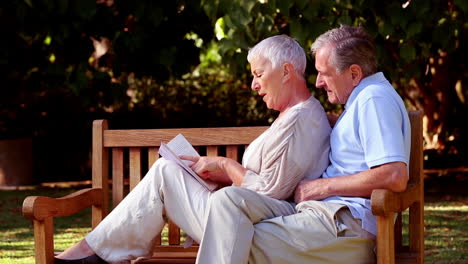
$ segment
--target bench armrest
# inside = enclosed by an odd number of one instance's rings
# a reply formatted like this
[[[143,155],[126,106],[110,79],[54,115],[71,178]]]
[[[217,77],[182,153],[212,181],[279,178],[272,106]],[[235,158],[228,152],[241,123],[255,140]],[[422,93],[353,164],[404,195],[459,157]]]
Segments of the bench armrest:
[[[403,192],[399,193],[383,189],[378,189],[373,191],[371,195],[371,203],[372,213],[377,216],[386,216],[392,213],[395,213],[403,211],[413,204],[413,203],[418,201],[418,197],[419,187],[415,184],[408,184],[407,189]]]
[[[43,220],[49,217],[58,217],[71,215],[85,208],[92,206],[102,206],[104,199],[102,188],[88,188],[73,193],[69,195],[59,198],[52,198],[41,196],[29,196],[24,199],[22,211],[24,216],[25,217],[31,220]]]

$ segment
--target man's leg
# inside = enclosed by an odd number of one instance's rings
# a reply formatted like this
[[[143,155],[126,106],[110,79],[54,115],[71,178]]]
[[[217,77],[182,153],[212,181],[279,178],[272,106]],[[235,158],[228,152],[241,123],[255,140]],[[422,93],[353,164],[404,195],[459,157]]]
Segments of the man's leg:
[[[287,215],[295,213],[295,209],[293,205],[286,201],[274,199],[244,188],[236,187],[225,187],[212,195],[209,200],[209,209],[206,214],[206,220],[205,231],[200,246],[196,262],[205,264],[212,263],[220,264],[227,263],[237,264],[247,263],[249,253],[254,232],[254,224],[262,220],[282,215]]]
[[[169,218],[196,240],[200,240],[203,232],[203,223],[207,201],[211,193],[176,164],[160,158],[152,167],[142,180],[126,197],[85,239],[96,254],[108,262],[125,263],[134,258],[151,254],[154,244],[154,240],[164,226],[163,209]]]
[[[348,263],[375,263],[374,246],[373,236],[361,228],[358,220],[353,218],[346,206],[335,213],[336,209],[319,206],[308,209],[297,214],[265,220],[255,225],[255,232],[249,258],[249,263],[261,264],[288,263],[315,263],[319,264]]]

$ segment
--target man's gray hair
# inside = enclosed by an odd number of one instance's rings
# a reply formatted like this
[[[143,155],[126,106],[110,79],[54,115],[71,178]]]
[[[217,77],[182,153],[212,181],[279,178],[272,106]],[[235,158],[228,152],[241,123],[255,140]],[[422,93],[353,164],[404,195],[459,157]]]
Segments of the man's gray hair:
[[[328,31],[319,36],[314,42],[311,47],[311,51],[315,55],[318,50],[328,45],[332,45],[332,50],[329,63],[336,69],[338,74],[342,73],[346,70],[353,64],[359,65],[362,69],[364,77],[371,75],[377,72],[377,62],[375,44],[367,32],[361,27],[353,27],[345,25],[341,25],[340,27]]]
[[[304,49],[299,45],[297,41],[290,37],[285,35],[277,35],[265,39],[260,42],[250,49],[248,53],[247,59],[250,64],[252,61],[262,57],[269,60],[272,64],[273,68],[279,67],[288,62],[292,64],[294,68],[294,70],[303,76],[304,75],[307,61]]]

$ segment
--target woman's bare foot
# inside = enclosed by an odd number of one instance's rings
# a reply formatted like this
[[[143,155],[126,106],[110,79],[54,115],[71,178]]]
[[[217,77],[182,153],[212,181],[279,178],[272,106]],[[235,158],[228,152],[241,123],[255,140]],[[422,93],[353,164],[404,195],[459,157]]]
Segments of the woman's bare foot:
[[[67,260],[74,259],[78,259],[87,257],[95,254],[95,252],[91,249],[89,245],[86,241],[85,239],[84,239],[79,242],[58,255],[55,257],[62,259],[69,259]]]

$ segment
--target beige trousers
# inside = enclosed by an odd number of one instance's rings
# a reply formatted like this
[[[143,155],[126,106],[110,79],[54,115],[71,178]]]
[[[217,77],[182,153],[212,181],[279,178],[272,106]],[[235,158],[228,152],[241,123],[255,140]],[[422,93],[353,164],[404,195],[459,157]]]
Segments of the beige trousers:
[[[359,224],[342,205],[320,202],[307,202],[306,209],[297,214],[294,204],[268,197],[247,189],[236,187],[227,187],[212,193],[207,190],[174,163],[160,158],[152,167],[144,178],[108,216],[91,232],[85,238],[92,249],[101,257],[111,263],[127,263],[138,257],[151,255],[155,239],[164,226],[163,212],[192,238],[201,243],[196,263],[313,263],[374,263],[373,251],[374,243],[367,232],[361,229]]]
[[[279,201],[256,193],[250,190],[234,187],[227,187],[213,194],[210,199],[210,205],[206,217],[205,231],[202,240],[197,258],[197,263],[230,263],[234,264],[251,263],[336,263],[375,263],[374,248],[375,244],[373,235],[362,229],[359,220],[354,219],[346,206],[340,204],[317,201],[308,201],[300,204],[296,207],[284,201]],[[296,208],[302,210],[297,213]]]

